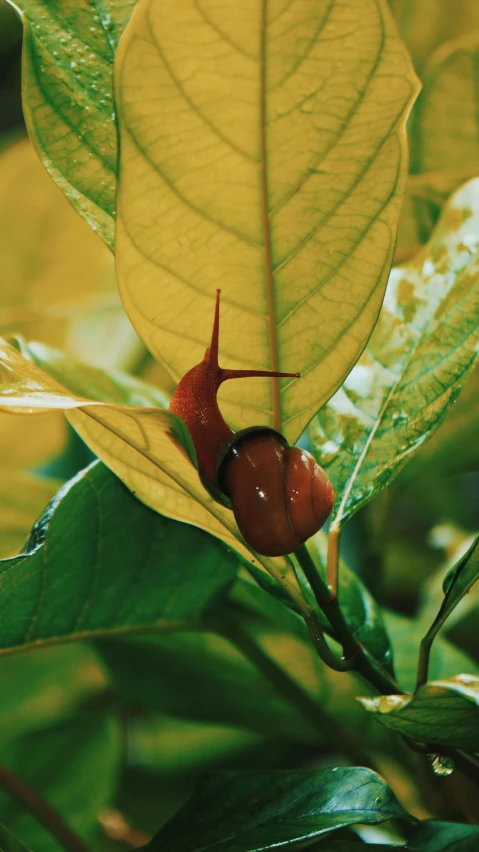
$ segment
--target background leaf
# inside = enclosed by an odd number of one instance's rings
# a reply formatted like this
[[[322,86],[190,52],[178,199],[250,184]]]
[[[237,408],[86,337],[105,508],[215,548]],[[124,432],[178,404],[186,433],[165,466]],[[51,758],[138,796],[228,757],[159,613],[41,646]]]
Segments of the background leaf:
[[[420,852],[447,852],[452,849],[456,852],[475,852],[479,838],[479,827],[475,825],[466,825],[455,823],[442,822],[438,820],[426,820],[419,825],[413,834],[410,842],[411,848]]]
[[[406,266],[392,271],[384,304],[377,327],[364,354],[339,391],[318,415],[311,427],[311,437],[316,454],[332,480],[338,497],[332,517],[339,526],[383,488],[439,425],[475,363],[477,355],[479,312],[479,261],[477,236],[479,223],[479,181],[472,181],[459,191],[448,205],[429,245]]]
[[[114,798],[121,756],[122,742],[120,723],[109,711],[91,711],[41,731],[28,734],[2,747],[2,763],[35,788],[57,809],[68,824],[90,845],[98,832],[98,816],[101,810],[111,805]],[[14,801],[0,791],[0,819],[35,852],[62,852],[63,847],[50,835],[22,805]]]
[[[69,482],[60,492],[34,529],[25,554],[0,562],[1,612],[0,647],[4,650],[113,632],[126,632],[141,629],[170,630],[192,624],[230,583],[235,574],[236,562],[217,541],[191,526],[180,525],[149,510],[133,497],[103,465],[96,463]],[[68,573],[64,561],[67,552],[69,561]]]
[[[276,425],[294,442],[317,410],[333,394],[357,359],[377,319],[394,246],[396,223],[404,187],[405,152],[404,121],[416,92],[416,80],[383,2],[360,0],[346,7],[337,0],[256,4],[247,10],[188,0],[172,5],[161,0],[149,0],[139,6],[122,39],[116,63],[116,91],[121,141],[121,176],[116,241],[118,282],[127,313],[153,355],[165,364],[176,381],[202,358],[210,337],[216,287],[223,288],[220,349],[222,365],[301,371],[302,379],[283,381],[280,399],[272,380],[226,384],[220,395],[224,416],[238,428],[259,422]],[[176,35],[180,25],[184,36],[180,43]]]
[[[0,848],[1,852],[29,852],[26,847],[7,830],[4,826],[0,826]]]
[[[101,5],[84,0],[68,0],[59,5],[55,0],[14,0],[22,15],[24,26],[23,59],[23,110],[29,133],[40,157],[51,177],[87,222],[112,249],[113,244],[117,163],[117,142],[112,87],[112,65],[118,41],[137,0],[102,0]]]
[[[207,777],[188,804],[145,848],[149,852],[167,848],[173,852],[192,852],[213,849],[219,852],[256,852],[306,842],[341,827],[359,823],[376,824],[388,819],[408,816],[382,779],[369,769],[339,767],[314,771],[256,772],[252,773],[230,772]]]
[[[25,542],[35,520],[41,513],[60,486],[58,481],[50,478],[34,476],[14,469],[0,467],[0,559],[18,553]]]
[[[430,681],[419,688],[412,696],[392,695],[359,699],[365,709],[376,714],[378,721],[392,729],[420,742],[441,745],[448,745],[473,751],[479,751],[479,678],[470,675],[462,674],[448,680]]]

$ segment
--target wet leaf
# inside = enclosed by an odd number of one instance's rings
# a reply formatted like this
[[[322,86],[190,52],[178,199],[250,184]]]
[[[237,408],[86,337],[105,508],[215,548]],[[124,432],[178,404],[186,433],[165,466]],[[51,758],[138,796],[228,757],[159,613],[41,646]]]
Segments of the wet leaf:
[[[0,562],[0,648],[4,651],[47,644],[61,640],[150,629],[159,630],[178,629],[193,623],[232,581],[238,562],[234,554],[229,555],[219,542],[190,526],[181,525],[147,509],[98,461],[79,474],[62,488],[33,529],[23,554]],[[64,571],[66,554],[68,558],[68,571]]]
[[[367,711],[377,714],[378,721],[390,728],[414,740],[440,746],[447,745],[474,751],[479,751],[479,678],[468,674],[460,674],[447,680],[430,681],[419,688],[412,696],[394,695],[358,699]]]
[[[143,850],[151,852],[166,848],[171,852],[206,852],[211,849],[217,852],[262,852],[266,850],[312,843],[318,837],[345,826],[357,824],[376,824],[392,818],[411,818],[401,807],[390,789],[381,778],[369,769],[340,767],[331,769],[291,771],[224,772],[206,777],[190,801]]]
[[[448,205],[428,246],[407,265],[392,272],[379,322],[363,355],[340,390],[318,415],[311,427],[312,441],[316,454],[332,479],[338,497],[332,519],[340,527],[349,517],[383,488],[437,428],[476,363],[479,340],[479,257],[477,253],[479,225],[479,181],[472,181],[457,193]]]
[[[23,66],[23,110],[30,136],[41,159],[52,178],[80,214],[111,248],[113,244],[117,163],[117,142],[112,89],[112,65],[118,42],[137,0],[102,0],[101,5],[87,0],[68,0],[59,4],[54,0],[15,0],[15,5],[22,15],[24,27]]]
[[[288,576],[296,587],[291,564],[285,559],[260,556],[243,541],[235,524],[232,512],[214,501],[201,484],[194,462],[195,454],[188,431],[180,419],[164,409],[165,397],[161,392],[139,380],[116,371],[102,370],[74,361],[61,353],[38,344],[20,345],[28,360],[12,346],[0,341],[0,379],[0,409],[23,415],[55,409],[68,411],[70,422],[94,453],[104,461],[140,500],[163,515],[201,527],[234,548],[242,557],[266,570],[301,601],[288,581]]]
[[[302,379],[282,381],[281,390],[269,380],[227,383],[219,396],[226,419],[238,428],[261,422],[283,428],[288,438],[296,440],[319,407],[333,394],[360,354],[377,318],[394,247],[396,224],[405,181],[405,118],[418,88],[408,58],[383,3],[361,0],[346,5],[338,0],[315,0],[222,6],[211,2],[148,0],[139,6],[122,39],[116,62],[116,89],[121,145],[121,177],[116,242],[119,285],[127,313],[153,355],[167,366],[176,381],[202,358],[210,337],[216,287],[223,288],[220,352],[223,366],[301,371]]]

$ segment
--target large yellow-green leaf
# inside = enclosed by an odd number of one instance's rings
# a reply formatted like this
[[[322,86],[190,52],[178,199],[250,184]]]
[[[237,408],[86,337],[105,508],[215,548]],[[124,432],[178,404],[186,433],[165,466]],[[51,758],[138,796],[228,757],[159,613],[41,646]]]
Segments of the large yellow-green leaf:
[[[126,310],[150,351],[166,365],[176,380],[202,358],[210,336],[216,287],[223,288],[221,358],[223,366],[267,368],[302,372],[301,380],[286,380],[279,388],[269,380],[227,383],[220,393],[225,416],[238,427],[258,422],[275,425],[294,441],[321,405],[333,394],[359,356],[377,319],[394,247],[397,219],[404,188],[406,161],[404,122],[418,87],[410,62],[383,0],[277,0],[221,4],[210,0],[141,0],[125,32],[116,61],[116,91],[121,142],[120,184],[116,242],[118,280]]]
[[[365,709],[376,714],[379,721],[391,729],[420,742],[442,745],[449,745],[474,751],[479,751],[479,678],[468,674],[460,674],[447,680],[431,681],[423,685],[412,695],[390,695],[377,698],[364,698],[360,700]]]
[[[164,515],[199,527],[224,541],[247,560],[261,566],[289,588],[296,598],[295,590],[290,587],[286,575],[292,570],[287,559],[260,556],[246,545],[237,529],[232,512],[215,502],[202,486],[196,469],[188,453],[194,457],[190,436],[183,422],[176,416],[160,407],[165,404],[164,397],[154,388],[134,378],[112,371],[104,371],[74,361],[61,353],[38,344],[23,349],[36,363],[28,360],[12,346],[0,339],[0,409],[22,415],[57,410],[68,411],[70,422],[87,444],[142,502]],[[298,595],[297,600],[300,606],[302,599]]]
[[[438,426],[476,362],[479,346],[479,180],[474,180],[461,189],[447,206],[430,243],[406,266],[392,272],[379,322],[363,355],[341,389],[315,419],[311,431],[316,453],[326,468],[335,486],[337,498],[333,519],[339,526],[386,484]]]
[[[53,179],[78,211],[112,248],[113,243],[117,162],[117,142],[112,87],[112,66],[117,44],[137,0],[61,0],[10,0],[22,15],[24,26],[23,68],[23,107],[28,130],[41,159]]]

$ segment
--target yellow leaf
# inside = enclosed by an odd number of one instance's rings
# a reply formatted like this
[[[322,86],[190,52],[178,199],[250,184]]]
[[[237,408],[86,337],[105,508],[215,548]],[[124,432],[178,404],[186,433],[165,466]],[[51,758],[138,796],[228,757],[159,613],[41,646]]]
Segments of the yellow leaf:
[[[112,255],[103,243],[79,217],[47,175],[28,140],[24,139],[6,149],[0,156],[0,255],[2,259],[0,278],[0,334],[16,332],[68,350],[71,354],[103,365],[132,366],[139,357],[142,348],[124,312],[117,292]]]
[[[259,565],[277,579],[297,601],[299,606],[305,606],[292,576],[289,582],[286,575],[291,573],[290,562],[284,558],[270,558],[258,555],[244,542],[236,526],[232,512],[215,502],[205,490],[185,447],[194,455],[188,431],[180,419],[168,411],[152,407],[136,407],[115,402],[120,398],[151,399],[151,406],[159,403],[159,392],[153,388],[150,393],[146,384],[127,376],[123,388],[118,387],[120,374],[113,372],[108,383],[108,372],[75,362],[47,347],[32,346],[32,357],[53,373],[54,378],[0,338],[0,410],[24,414],[40,413],[53,409],[65,410],[73,426],[87,444],[142,502],[168,517],[200,527],[224,541],[249,562]],[[88,398],[85,391],[88,385],[97,388],[100,399]],[[62,384],[57,380],[61,374],[64,379]],[[108,397],[115,399],[114,403],[107,402]]]
[[[361,353],[377,319],[394,247],[397,219],[405,182],[405,120],[418,88],[410,62],[383,0],[308,0],[219,3],[208,0],[140,0],[121,40],[116,61],[116,90],[121,143],[120,179],[116,244],[119,285],[127,313],[151,352],[168,368],[176,381],[203,356],[211,330],[216,287],[223,288],[221,350],[223,367],[300,371],[303,378],[276,383],[262,379],[247,383],[229,382],[219,397],[226,418],[238,428],[260,422],[282,428],[289,440],[296,440],[312,416],[337,389]]]
[[[38,518],[45,506],[59,488],[60,483],[56,480],[49,478],[37,477],[14,468],[1,466],[0,471],[0,559],[17,554],[28,538],[33,522]],[[18,418],[14,418],[18,429]]]

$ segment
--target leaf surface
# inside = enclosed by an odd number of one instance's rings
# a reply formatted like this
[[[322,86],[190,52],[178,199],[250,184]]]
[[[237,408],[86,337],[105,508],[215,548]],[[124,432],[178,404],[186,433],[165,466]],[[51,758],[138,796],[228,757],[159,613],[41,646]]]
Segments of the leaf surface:
[[[29,852],[29,850],[16,838],[11,834],[6,827],[0,824],[0,852]]]
[[[180,525],[147,509],[98,461],[64,486],[34,528],[24,554],[0,562],[0,648],[4,651],[41,645],[62,639],[83,638],[109,633],[125,633],[141,629],[170,630],[194,623],[209,605],[232,581],[237,565],[236,557],[230,556],[219,542],[191,526]],[[65,554],[68,554],[68,571],[65,571]]]
[[[461,674],[447,680],[430,681],[419,688],[412,696],[392,695],[359,699],[364,708],[370,712],[377,714],[378,721],[390,728],[418,741],[432,744],[453,746],[462,749],[479,751],[479,678],[472,675]]]
[[[438,820],[426,820],[421,822],[411,837],[411,848],[420,852],[476,852],[479,841],[479,827],[475,825],[469,825],[454,823],[442,822]]]
[[[60,4],[54,0],[14,0],[22,16],[24,27],[23,62],[23,109],[30,136],[41,159],[52,178],[81,215],[109,246],[113,247],[117,161],[117,141],[112,88],[112,65],[118,42],[137,0],[103,0],[99,3],[88,0],[65,0]]]
[[[311,427],[313,447],[320,462],[326,468],[336,490],[337,500],[333,513],[334,522],[340,526],[356,511],[380,491],[438,427],[476,362],[479,342],[479,180],[474,180],[461,189],[449,203],[428,246],[407,265],[392,271],[379,322],[363,355],[340,390],[318,415]]]
[[[153,852],[166,848],[172,852],[263,852],[270,849],[314,842],[315,838],[345,826],[357,824],[376,824],[392,818],[409,818],[390,789],[380,777],[368,769],[341,767],[314,771],[286,771],[226,772],[206,777],[188,804],[179,813],[144,849]]]
[[[33,787],[39,790],[77,834],[92,848],[98,832],[98,813],[113,805],[122,759],[122,733],[120,721],[109,710],[81,712],[59,724],[49,726],[3,745],[2,750],[2,763]],[[64,852],[64,848],[52,836],[21,803],[13,800],[2,790],[0,794],[0,819],[35,852]]]
[[[382,0],[359,0],[345,4],[339,0],[276,1],[223,6],[209,0],[185,0],[172,4],[164,0],[146,0],[138,6],[119,47],[115,73],[121,148],[121,171],[116,238],[117,274],[126,311],[151,353],[167,367],[176,381],[202,358],[211,333],[216,287],[222,287],[220,359],[226,368],[254,368],[301,372],[301,380],[283,380],[281,386],[263,378],[250,383],[228,382],[219,394],[226,419],[238,428],[260,423],[273,425],[294,442],[321,405],[334,393],[360,354],[376,322],[393,253],[397,220],[405,182],[405,118],[418,88],[409,60]]]
[[[268,572],[292,594],[301,605],[291,564],[285,559],[260,556],[246,544],[239,533],[231,511],[214,501],[202,486],[194,462],[195,454],[188,431],[180,419],[164,409],[165,395],[146,383],[116,371],[98,369],[78,362],[39,344],[20,345],[30,361],[12,346],[0,341],[0,364],[3,368],[0,384],[0,410],[22,414],[57,409],[68,411],[70,422],[86,443],[116,474],[141,501],[161,514],[200,527],[226,542],[244,558]]]

